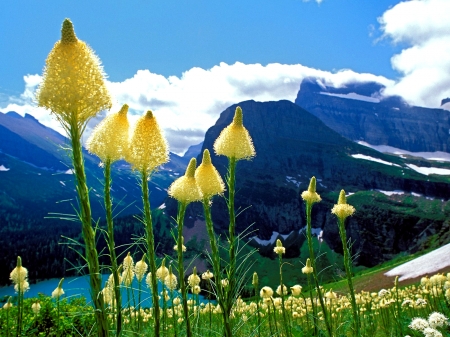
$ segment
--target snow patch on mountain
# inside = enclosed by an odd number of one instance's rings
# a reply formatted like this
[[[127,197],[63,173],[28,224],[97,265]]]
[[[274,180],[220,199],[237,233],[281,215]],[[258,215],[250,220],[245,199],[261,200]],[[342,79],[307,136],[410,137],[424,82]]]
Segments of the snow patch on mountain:
[[[361,154],[353,154],[352,157],[358,159],[362,159],[376,162],[381,163],[387,165],[400,167],[400,165],[388,162],[380,159],[365,155]]]
[[[399,276],[399,281],[417,277],[424,275],[430,275],[446,267],[450,266],[450,259],[447,258],[450,254],[450,244],[446,245],[413,260],[396,267],[389,271],[384,274],[387,276]]]
[[[320,92],[320,94],[325,95],[337,97],[347,99],[357,100],[362,101],[374,103],[379,103],[381,99],[377,98],[368,96],[361,95],[353,92],[345,94],[340,94],[324,92]]]
[[[415,165],[411,164],[407,164],[407,166],[415,171],[424,175],[436,174],[437,175],[450,175],[450,170],[448,169],[437,168],[431,167],[419,167]]]
[[[429,160],[435,161],[439,161],[450,162],[450,153],[438,151],[434,152],[412,152],[393,147],[385,145],[372,145],[366,142],[362,141],[358,141],[357,143],[364,146],[369,147],[379,152],[385,153],[389,153],[398,155],[402,155],[406,154],[410,156],[422,158]]]

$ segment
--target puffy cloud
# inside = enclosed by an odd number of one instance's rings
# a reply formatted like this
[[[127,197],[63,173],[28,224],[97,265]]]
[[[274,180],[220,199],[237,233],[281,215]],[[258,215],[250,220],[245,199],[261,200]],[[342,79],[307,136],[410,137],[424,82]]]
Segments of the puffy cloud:
[[[326,85],[339,87],[347,83],[373,81],[379,82],[385,85],[392,85],[392,81],[380,76],[356,73],[350,70],[344,70],[334,73],[318,70],[300,65],[270,64],[264,66],[260,64],[245,64],[237,62],[231,65],[222,63],[209,69],[193,68],[183,73],[181,77],[172,76],[166,77],[152,73],[148,70],[139,70],[133,77],[120,82],[108,82],[108,86],[114,98],[114,105],[110,112],[117,112],[125,102],[130,106],[129,115],[132,122],[148,110],[152,110],[164,130],[172,151],[180,155],[191,145],[201,143],[207,129],[215,124],[221,112],[231,105],[245,100],[268,101],[286,99],[294,102],[302,79],[311,76],[318,77]],[[25,83],[25,92],[14,102],[10,102],[6,107],[0,106],[0,111],[6,112],[12,110],[21,114],[28,113],[36,117],[40,122],[61,132],[59,124],[44,109],[37,109],[33,103],[34,92],[41,79],[40,75],[29,75],[24,77]],[[86,132],[85,139],[92,129],[108,112],[104,112],[89,123]]]
[[[403,75],[397,83],[386,90],[385,94],[403,96],[409,103],[422,106],[435,107],[439,106],[442,98],[450,97],[450,43],[450,20],[447,19],[450,12],[450,0],[423,0],[402,2],[388,10],[378,19],[380,23],[384,38],[391,39],[395,44],[404,45],[404,49],[398,54],[391,58],[392,67]]]

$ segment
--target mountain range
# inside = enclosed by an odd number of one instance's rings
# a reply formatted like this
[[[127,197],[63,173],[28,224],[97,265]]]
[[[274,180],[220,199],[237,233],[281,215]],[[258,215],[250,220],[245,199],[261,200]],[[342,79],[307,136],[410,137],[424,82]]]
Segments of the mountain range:
[[[244,114],[244,123],[252,138],[257,152],[255,159],[238,161],[236,205],[241,213],[237,219],[237,229],[240,233],[251,231],[246,240],[264,256],[274,258],[273,247],[276,239],[280,238],[287,249],[287,257],[300,256],[300,247],[304,244],[305,215],[304,204],[299,194],[307,188],[311,176],[318,178],[317,190],[323,200],[313,207],[313,232],[334,251],[342,252],[335,216],[330,211],[342,188],[348,193],[348,202],[356,207],[356,214],[347,221],[347,232],[352,241],[356,264],[372,266],[399,254],[449,242],[447,217],[450,213],[450,204],[447,200],[450,193],[450,164],[444,160],[430,160],[419,156],[382,153],[356,142],[363,141],[372,145],[387,145],[410,151],[447,151],[450,125],[449,112],[443,109],[430,109],[410,106],[399,97],[382,98],[382,86],[375,83],[356,83],[337,88],[325,86],[318,79],[308,78],[302,82],[296,101],[256,102],[251,100],[232,105],[220,114],[219,120],[206,132],[203,143],[191,147],[183,157],[171,154],[171,161],[153,175],[150,183],[152,208],[163,208],[166,217],[176,216],[176,202],[167,197],[166,190],[172,181],[183,174],[189,158],[196,155],[199,164],[203,149],[210,149],[213,163],[224,177],[228,166],[226,158],[214,155],[213,144],[223,128],[231,122],[235,109],[239,104]],[[7,222],[9,228],[16,226],[15,235],[27,225],[10,225],[21,221],[11,222],[12,214],[39,219],[42,229],[47,222],[43,218],[52,212],[72,213],[76,195],[70,161],[67,138],[42,125],[30,115],[21,116],[13,112],[0,115],[0,221]],[[141,193],[136,178],[126,162],[117,162],[113,175],[113,196],[121,216],[139,213]],[[103,174],[97,158],[85,152],[85,161],[95,217],[102,217],[102,184]],[[212,213],[217,232],[226,233],[229,224],[224,198],[217,197],[213,200]],[[193,204],[188,209],[186,226],[191,227],[202,218],[201,205]],[[20,253],[12,245],[8,245],[8,259]]]

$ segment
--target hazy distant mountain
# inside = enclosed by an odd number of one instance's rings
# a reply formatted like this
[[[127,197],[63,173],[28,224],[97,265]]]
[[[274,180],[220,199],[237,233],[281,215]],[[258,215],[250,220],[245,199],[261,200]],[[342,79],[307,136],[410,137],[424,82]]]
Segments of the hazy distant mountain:
[[[431,165],[424,161],[385,155],[351,141],[329,128],[318,118],[289,101],[265,102],[246,101],[239,103],[244,113],[244,124],[252,136],[257,154],[252,161],[238,161],[236,206],[241,209],[248,207],[237,219],[237,227],[240,232],[250,226],[258,237],[253,243],[263,242],[260,248],[264,248],[264,240],[270,240],[275,232],[285,235],[283,241],[289,242],[288,255],[297,255],[304,236],[297,233],[305,226],[304,204],[300,197],[301,191],[306,190],[311,177],[316,176],[318,183],[318,191],[324,200],[314,208],[313,226],[323,230],[323,237],[333,249],[340,251],[340,243],[335,219],[330,212],[332,205],[336,202],[339,191],[343,188],[348,192],[360,192],[348,198],[355,203],[359,203],[359,212],[350,220],[349,229],[352,239],[356,240],[354,248],[360,251],[360,263],[375,264],[401,251],[418,248],[418,235],[428,231],[435,232],[441,230],[444,220],[430,219],[423,210],[423,216],[406,216],[402,207],[395,209],[387,206],[381,209],[374,199],[385,196],[376,190],[395,191],[434,198],[446,198],[450,193],[448,178],[439,176],[426,176],[415,171],[406,165]],[[226,158],[215,156],[212,147],[221,130],[230,123],[237,105],[233,105],[220,114],[220,118],[206,133],[202,150],[208,148],[211,152],[213,162],[224,177],[227,164]],[[225,231],[228,225],[226,209],[223,199],[215,198],[213,204],[213,215],[217,228]],[[191,208],[191,217],[201,213],[201,207]],[[382,230],[384,223],[396,222],[389,230]],[[387,221],[385,212],[390,213]],[[384,215],[379,218],[375,214]]]
[[[201,152],[203,144],[203,142],[199,143],[200,144],[190,146],[186,152],[184,153],[183,158],[185,158],[189,161],[191,157],[197,157]]]
[[[74,178],[71,168],[70,151],[70,145],[67,139],[56,131],[42,125],[33,117],[27,114],[23,117],[14,112],[9,112],[5,114],[0,113],[0,167],[4,168],[0,172],[0,207],[11,207],[18,210],[26,204],[29,212],[36,212],[42,217],[50,212],[73,212],[72,204],[76,203],[76,196]],[[141,194],[138,180],[126,162],[121,161],[114,164],[112,192],[115,202],[119,204],[117,210],[122,210],[122,215],[138,213],[139,209],[135,205],[126,207],[141,200]],[[171,154],[171,162],[153,175],[150,183],[151,195],[151,204],[156,207],[163,202],[167,194],[165,190],[178,175],[183,174],[187,164],[185,160],[175,154]],[[95,217],[102,217],[104,213],[102,208],[103,188],[103,171],[98,158],[84,151],[85,164],[87,175],[88,183],[91,188],[91,200]]]
[[[386,145],[414,152],[450,151],[450,112],[442,109],[433,109],[413,106],[409,105],[399,97],[393,97],[381,98],[382,85],[373,82],[349,84],[341,88],[336,88],[325,86],[315,78],[305,78],[301,84],[295,103],[319,118],[329,127],[348,139],[356,141],[364,141],[373,145]]]

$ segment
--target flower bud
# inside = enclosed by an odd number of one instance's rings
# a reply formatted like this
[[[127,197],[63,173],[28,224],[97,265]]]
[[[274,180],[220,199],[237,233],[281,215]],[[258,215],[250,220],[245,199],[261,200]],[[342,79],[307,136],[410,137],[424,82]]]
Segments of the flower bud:
[[[307,191],[302,192],[301,196],[304,201],[312,205],[313,203],[320,202],[321,200],[320,196],[316,193],[316,178],[314,177],[312,177]]]

